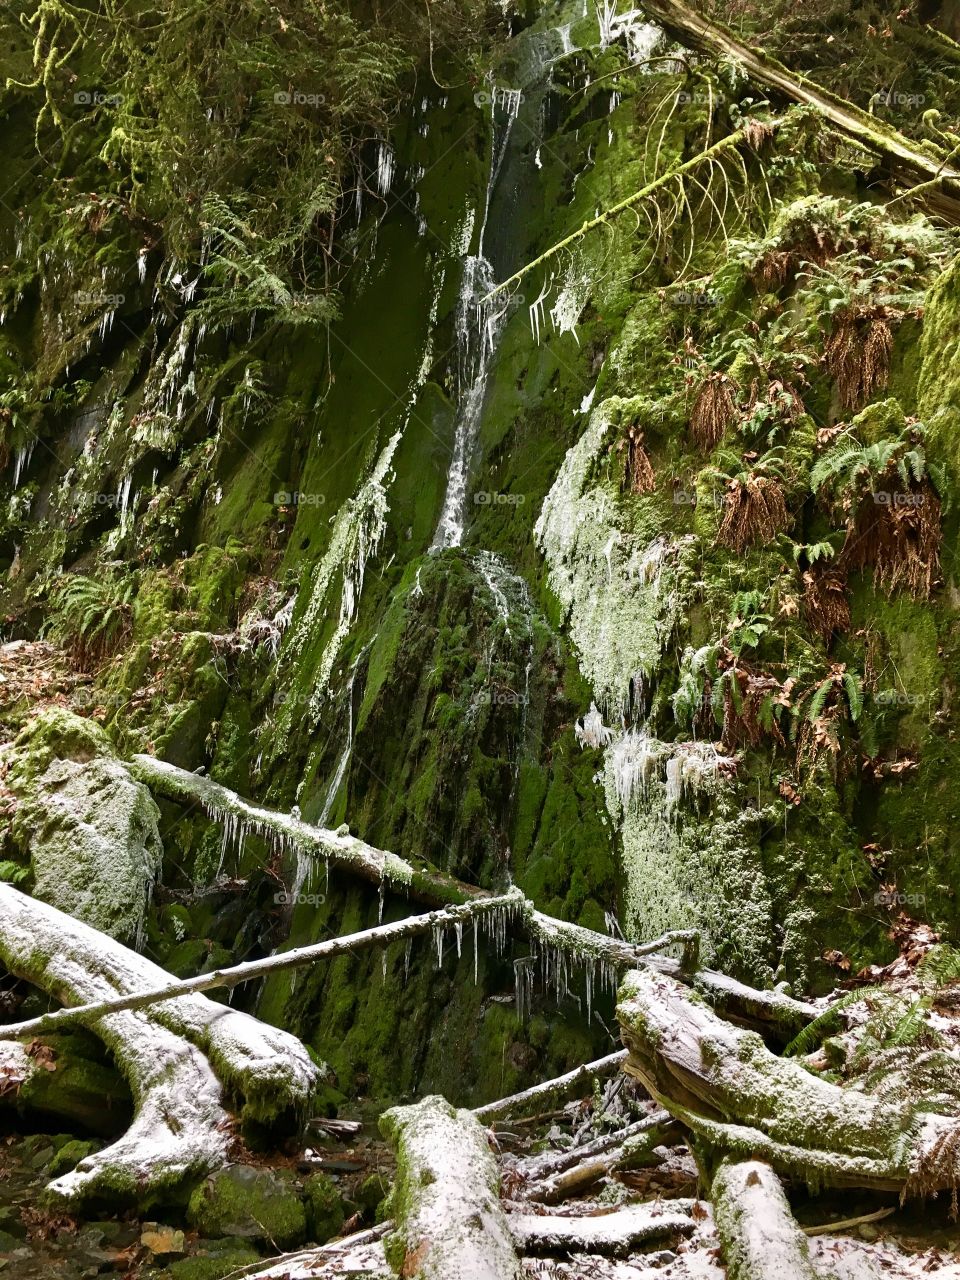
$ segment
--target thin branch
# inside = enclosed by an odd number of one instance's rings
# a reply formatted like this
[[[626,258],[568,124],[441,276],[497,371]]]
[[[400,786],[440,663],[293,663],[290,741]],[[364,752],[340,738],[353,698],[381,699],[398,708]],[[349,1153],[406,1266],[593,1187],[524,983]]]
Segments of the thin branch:
[[[21,1022],[0,1027],[0,1039],[17,1039],[57,1030],[69,1025],[88,1022],[119,1011],[139,1009],[189,994],[220,988],[230,989],[251,979],[347,954],[355,954],[374,946],[385,947],[398,940],[439,929],[448,928],[475,917],[500,910],[516,910],[523,900],[517,893],[480,899],[467,904],[456,905],[323,942],[186,979],[174,981],[164,986],[82,1005],[64,1008]]]

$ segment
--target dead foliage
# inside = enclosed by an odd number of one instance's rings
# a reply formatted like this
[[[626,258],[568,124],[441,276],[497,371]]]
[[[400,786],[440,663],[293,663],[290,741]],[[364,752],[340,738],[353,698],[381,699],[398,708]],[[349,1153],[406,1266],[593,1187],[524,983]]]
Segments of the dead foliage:
[[[840,554],[840,566],[845,573],[872,567],[876,582],[890,594],[901,588],[917,599],[927,599],[940,578],[941,510],[940,499],[928,481],[913,483],[907,488],[884,490],[879,485],[859,503],[855,515],[848,524],[846,539]],[[897,477],[891,472],[892,484]]]
[[[751,117],[743,123],[742,130],[745,142],[754,152],[759,152],[766,143],[775,135],[776,125],[771,122],[764,122]]]
[[[632,424],[628,429],[625,441],[621,441],[621,448],[625,447],[626,457],[624,479],[621,487],[635,494],[652,493],[656,487],[656,481],[654,469],[645,448],[643,430]]]
[[[823,363],[836,384],[841,407],[845,411],[859,409],[887,384],[893,347],[893,336],[890,322],[894,313],[891,308],[880,306],[865,311],[847,310],[838,313],[824,350]]]
[[[782,486],[774,477],[751,473],[744,479],[735,478],[729,482],[724,499],[724,512],[717,538],[718,543],[741,554],[750,545],[769,542],[779,533],[787,528],[791,522]]]
[[[752,282],[759,292],[772,292],[784,286],[795,277],[803,265],[808,264],[823,267],[841,251],[841,245],[833,233],[826,229],[811,226],[805,229],[804,235],[788,248],[769,249],[760,259],[751,272]]]
[[[721,741],[724,750],[730,752],[746,746],[755,746],[768,736],[781,746],[785,745],[785,740],[772,711],[775,706],[789,706],[789,691],[774,676],[739,665],[730,668],[724,682]]]
[[[690,416],[690,431],[695,442],[704,453],[709,453],[719,444],[727,428],[737,415],[735,392],[736,388],[732,380],[723,373],[713,372],[706,377],[698,390]]]
[[[821,567],[819,563],[803,573],[802,580],[803,584],[802,607],[804,620],[817,635],[828,645],[834,635],[849,630],[851,619],[846,577],[841,570],[831,567]]]

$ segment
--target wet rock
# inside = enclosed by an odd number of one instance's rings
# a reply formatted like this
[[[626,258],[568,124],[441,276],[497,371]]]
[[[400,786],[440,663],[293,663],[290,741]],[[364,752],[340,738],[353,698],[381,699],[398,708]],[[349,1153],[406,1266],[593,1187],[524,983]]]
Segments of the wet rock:
[[[197,1250],[192,1256],[168,1263],[156,1275],[159,1280],[218,1280],[258,1261],[260,1256],[255,1248],[235,1240],[207,1241],[200,1240],[197,1246]]]
[[[289,1248],[304,1240],[307,1232],[306,1211],[293,1175],[285,1170],[262,1169],[246,1165],[235,1164],[224,1168],[205,1180],[192,1194],[188,1208],[188,1222],[206,1236],[229,1236],[275,1243],[279,1248]]]

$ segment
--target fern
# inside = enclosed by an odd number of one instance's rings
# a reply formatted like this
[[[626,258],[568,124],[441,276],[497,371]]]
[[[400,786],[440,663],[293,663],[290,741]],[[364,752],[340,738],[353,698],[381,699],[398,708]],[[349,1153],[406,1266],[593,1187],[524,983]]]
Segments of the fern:
[[[121,641],[128,633],[132,624],[132,606],[136,596],[137,584],[134,574],[109,573],[103,578],[71,574],[54,589],[53,604],[56,612],[49,629],[55,639],[70,646],[78,663],[84,667],[97,663],[116,651]]]
[[[843,1010],[863,1001],[872,995],[882,992],[883,988],[876,985],[871,985],[849,992],[842,996],[804,1027],[793,1040],[789,1042],[784,1051],[784,1056],[804,1056],[815,1051],[827,1036],[841,1029],[842,1024],[839,1015]]]

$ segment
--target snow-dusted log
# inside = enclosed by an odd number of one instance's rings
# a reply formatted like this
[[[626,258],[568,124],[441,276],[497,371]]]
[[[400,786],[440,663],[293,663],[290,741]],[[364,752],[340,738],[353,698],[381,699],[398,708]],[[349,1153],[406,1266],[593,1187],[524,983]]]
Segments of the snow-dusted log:
[[[30,1036],[63,1028],[65,1024],[89,1023],[94,1018],[119,1011],[145,1008],[187,994],[215,989],[232,988],[246,981],[286,969],[299,967],[346,954],[354,954],[374,946],[385,947],[396,941],[419,934],[454,927],[476,916],[503,910],[510,911],[517,906],[517,895],[511,894],[500,897],[480,899],[472,903],[446,908],[311,945],[185,979],[168,979],[163,985],[135,991],[98,1002],[66,1008],[25,1021],[0,1027],[0,1038]]]
[[[491,1123],[505,1117],[512,1117],[539,1110],[544,1104],[549,1104],[584,1084],[588,1085],[595,1079],[602,1079],[619,1071],[627,1056],[626,1050],[620,1050],[603,1058],[587,1063],[551,1080],[535,1085],[528,1089],[474,1109],[474,1114],[482,1121]]]
[[[395,1230],[386,1240],[386,1255],[397,1274],[413,1280],[520,1280],[521,1270],[499,1195],[499,1171],[488,1144],[486,1132],[470,1111],[454,1109],[445,1099],[434,1094],[417,1103],[387,1111],[380,1118],[381,1130],[397,1151],[397,1174],[392,1196]]]
[[[732,1026],[670,977],[648,968],[631,972],[623,983],[617,1013],[629,1055],[624,1070],[638,1078],[657,1101],[719,1152],[765,1159],[777,1170],[815,1185],[849,1186],[923,1194],[949,1188],[960,1183],[960,1123],[951,1118],[922,1111],[917,1091],[905,1088],[896,1100],[876,1097],[820,1079],[794,1060],[781,1058],[769,1051],[758,1034]]]
[[[565,1217],[550,1215],[511,1214],[507,1220],[517,1248],[523,1253],[561,1253],[574,1252],[626,1257],[640,1244],[650,1240],[687,1234],[693,1231],[695,1224],[690,1214],[679,1210],[692,1208],[692,1201],[672,1201],[653,1205],[643,1204],[631,1205],[619,1210],[594,1216]]]
[[[89,1028],[104,1040],[129,1083],[136,1107],[132,1126],[119,1141],[82,1161],[75,1171],[51,1184],[51,1193],[70,1204],[100,1191],[148,1200],[187,1177],[218,1167],[226,1158],[231,1125],[220,1082],[243,1104],[245,1114],[267,1122],[290,1110],[304,1110],[321,1074],[298,1039],[196,994],[175,999],[148,1011],[120,1011],[90,1019]],[[171,983],[170,975],[112,938],[0,882],[0,959],[9,971],[33,983],[65,1004],[91,1003]]]
[[[730,1280],[766,1280],[774,1275],[779,1280],[817,1280],[817,1273],[812,1265],[806,1239],[792,1214],[779,1179],[771,1166],[759,1160],[737,1161],[728,1159],[722,1161],[712,1183],[714,1217],[722,1242]]]
[[[252,1265],[229,1272],[231,1280],[309,1280],[343,1280],[346,1276],[358,1280],[393,1280],[393,1273],[385,1258],[382,1240],[394,1224],[387,1222],[318,1247],[312,1247],[285,1254],[266,1262]]]

